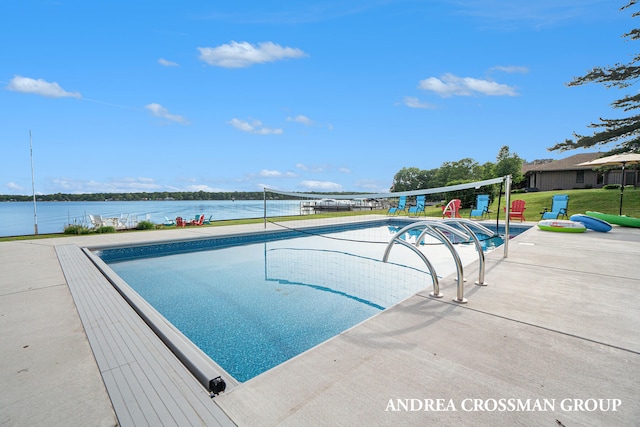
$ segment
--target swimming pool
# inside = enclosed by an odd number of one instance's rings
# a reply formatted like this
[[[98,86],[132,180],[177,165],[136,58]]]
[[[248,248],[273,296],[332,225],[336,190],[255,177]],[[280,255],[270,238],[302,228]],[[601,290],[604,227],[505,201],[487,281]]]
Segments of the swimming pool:
[[[230,236],[222,238],[103,250],[97,252],[121,278],[210,357],[238,381],[245,381],[329,339],[431,285],[431,278],[419,257],[402,247],[395,248],[388,263],[381,262],[386,245],[402,223],[396,224],[385,221],[364,227],[360,225],[341,229],[316,229],[311,232],[287,231],[266,234]],[[447,276],[456,270],[450,253],[438,246],[427,244],[422,248],[436,268],[439,276]],[[478,258],[473,245],[458,245],[457,250],[466,265]],[[488,247],[496,247],[501,241],[487,241]]]

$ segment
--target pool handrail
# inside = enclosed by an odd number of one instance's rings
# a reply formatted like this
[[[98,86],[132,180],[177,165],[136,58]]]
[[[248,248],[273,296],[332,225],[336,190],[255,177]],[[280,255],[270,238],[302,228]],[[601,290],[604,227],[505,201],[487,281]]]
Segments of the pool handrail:
[[[448,248],[452,255],[456,266],[457,276],[456,298],[453,299],[454,302],[464,304],[468,301],[464,297],[464,277],[462,261],[457,251],[450,240],[440,229],[443,229],[448,232],[456,235],[466,240],[470,240],[470,236],[448,225],[441,222],[434,221],[425,228],[416,241],[416,247],[422,239],[427,234],[439,240]]]
[[[427,265],[432,267],[425,255],[415,247],[400,239],[400,237],[408,231],[415,228],[425,228],[416,242],[420,242],[426,233],[440,241],[448,248],[454,258],[457,272],[457,294],[453,301],[460,303],[466,303],[467,301],[464,297],[464,280],[462,263],[458,254],[451,242],[438,228],[441,228],[466,240],[470,240],[470,236],[451,226],[444,224],[440,221],[432,221],[427,220],[413,223],[406,226],[399,230],[390,240],[385,250],[383,257],[383,262],[387,262],[391,249],[396,242],[410,248],[420,255]],[[436,274],[429,269],[434,279],[434,291],[429,295],[437,297],[440,293]]]
[[[479,272],[479,277],[475,284],[481,286],[487,286],[488,284],[485,280],[485,258],[483,249],[477,236],[473,231],[470,226],[473,226],[483,233],[489,236],[495,234],[492,230],[482,225],[467,219],[447,219],[442,222],[449,223],[453,223],[462,227],[467,231],[468,231],[476,247],[479,257],[479,264],[478,268]]]
[[[427,267],[432,278],[433,290],[429,295],[436,298],[441,298],[444,296],[440,292],[439,285],[439,281],[434,267],[422,252],[415,247],[409,243],[398,238],[395,242],[396,242],[410,249],[416,253],[425,263]],[[387,249],[383,258],[383,262],[388,262],[388,258],[390,250],[391,245]]]

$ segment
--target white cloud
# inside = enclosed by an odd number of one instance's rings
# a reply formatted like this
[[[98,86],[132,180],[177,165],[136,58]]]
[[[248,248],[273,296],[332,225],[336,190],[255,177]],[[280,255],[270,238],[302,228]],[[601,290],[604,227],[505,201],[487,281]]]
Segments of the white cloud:
[[[6,87],[9,90],[17,92],[34,94],[47,97],[56,98],[70,97],[77,98],[81,98],[81,94],[78,92],[68,92],[61,88],[58,83],[55,82],[51,83],[41,79],[36,80],[31,78],[19,76],[15,76]]]
[[[291,121],[295,122],[300,123],[306,126],[310,126],[314,124],[314,121],[303,115],[298,115],[294,117],[287,117],[286,121]]]
[[[379,180],[362,179],[364,180],[359,180],[354,183],[355,187],[364,191],[376,193],[384,193],[389,192],[390,185],[385,187]]]
[[[482,95],[495,96],[517,96],[515,88],[504,84],[500,84],[493,81],[479,79],[468,77],[459,77],[452,74],[444,74],[441,78],[431,77],[420,81],[418,88],[425,90],[434,92],[442,97]]]
[[[23,191],[24,189],[25,188],[13,182],[9,182],[5,185],[7,189],[14,191]]]
[[[229,191],[220,188],[216,188],[203,184],[199,184],[195,185],[191,185],[186,187],[184,191],[196,192],[200,191],[207,192],[220,192]]]
[[[180,65],[176,63],[165,59],[163,58],[161,58],[157,60],[159,64],[168,67],[175,67]]]
[[[411,108],[426,109],[432,109],[436,107],[434,105],[421,101],[416,97],[405,96],[403,101],[404,105]]]
[[[259,175],[265,177],[278,177],[282,176],[282,173],[279,171],[272,170],[268,170],[264,169],[266,170],[262,170]]]
[[[592,21],[596,19],[603,19],[601,8],[593,6],[610,3],[605,0],[548,0],[526,1],[521,0],[508,2],[492,0],[445,0],[459,7],[459,13],[476,18],[481,23],[483,27],[496,28],[509,31],[517,29],[530,28],[541,28],[568,22]],[[617,7],[611,7],[605,12],[614,15],[617,11]]]
[[[167,109],[159,104],[155,103],[152,103],[145,106],[144,108],[150,111],[154,116],[162,118],[166,120],[183,124],[189,124],[189,121],[185,118],[181,116],[177,115],[170,114]]]
[[[278,178],[290,178],[298,176],[295,173],[291,172],[282,172],[275,170],[270,170],[264,169],[258,174],[263,177]]]
[[[255,120],[250,123],[250,122],[234,118],[227,123],[239,130],[250,133],[263,135],[274,134],[282,134],[283,130],[279,128],[274,129],[263,127],[261,122],[259,120]]]
[[[237,42],[233,41],[229,44],[225,44],[215,47],[199,47],[200,55],[198,58],[210,65],[228,68],[242,68],[250,66],[254,64],[272,62],[288,58],[298,58],[308,56],[305,52],[297,48],[283,47],[272,42],[265,42],[254,45],[247,42]]]
[[[520,66],[495,66],[491,68],[491,71],[499,71],[507,73],[516,73],[525,74],[529,72],[529,71],[528,67]]]
[[[134,178],[130,177],[124,177],[105,182],[100,182],[91,180],[87,181],[63,178],[54,179],[52,182],[57,191],[72,193],[98,193],[96,192],[109,193],[140,192],[147,192],[160,191],[162,187],[151,178],[141,177]]]
[[[345,167],[340,167],[339,166],[338,171],[342,173],[349,174],[351,173],[351,170],[349,168]]]
[[[327,181],[322,181],[306,180],[301,182],[301,186],[305,188],[310,190],[329,191],[342,191],[342,186],[336,183]]]

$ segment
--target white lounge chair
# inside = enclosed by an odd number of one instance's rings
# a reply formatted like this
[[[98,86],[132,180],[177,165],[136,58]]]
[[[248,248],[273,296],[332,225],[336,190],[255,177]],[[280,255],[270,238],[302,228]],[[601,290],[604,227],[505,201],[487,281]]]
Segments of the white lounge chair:
[[[124,229],[128,228],[129,214],[121,214],[121,216],[118,220],[117,229]]]
[[[102,227],[104,224],[101,216],[99,215],[95,215],[89,214],[89,218],[94,229],[95,228],[96,229]]]

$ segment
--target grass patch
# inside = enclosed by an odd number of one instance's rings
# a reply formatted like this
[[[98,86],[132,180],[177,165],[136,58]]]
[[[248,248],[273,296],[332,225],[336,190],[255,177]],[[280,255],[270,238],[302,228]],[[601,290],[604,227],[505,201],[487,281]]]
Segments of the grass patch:
[[[545,207],[550,208],[553,194],[569,194],[568,215],[583,214],[587,211],[595,211],[608,214],[618,215],[619,211],[620,195],[619,189],[581,189],[579,190],[549,191],[545,192],[521,193],[511,195],[512,200],[520,199],[526,202],[525,218],[529,221],[536,221],[540,219],[540,214]],[[640,217],[640,188],[626,187],[624,191],[622,214],[633,217]],[[497,199],[493,201],[489,208],[492,212],[491,216],[494,220],[499,213],[499,219],[504,219],[505,196],[503,195],[499,211]],[[424,212],[429,216],[441,216],[441,207],[427,207]],[[460,215],[464,218],[468,218],[470,209],[462,209]]]
[[[619,211],[620,195],[619,187],[612,189],[590,189],[521,193],[511,194],[511,200],[521,199],[526,202],[525,218],[529,221],[538,221],[545,207],[551,208],[552,196],[556,194],[569,194],[568,215],[576,214],[591,211],[617,215]],[[378,214],[386,215],[386,210],[375,210],[371,211],[351,211],[328,213],[323,213],[301,216],[288,216],[267,218],[272,222],[282,222],[294,220],[317,219]],[[624,191],[622,215],[640,218],[640,189],[627,186]],[[0,237],[0,242],[8,241],[27,240],[66,237],[85,233],[81,230],[74,230],[74,233],[66,234],[48,234]],[[203,225],[203,227],[212,227],[264,223],[264,218],[222,220]],[[504,220],[505,198],[503,194],[499,211],[498,210],[498,202],[496,198],[489,207],[492,212],[491,219],[495,220],[497,213],[500,220]],[[425,213],[427,217],[441,217],[442,211],[440,206],[426,206]],[[469,218],[470,209],[463,209],[459,212],[462,218]],[[112,227],[107,227],[97,232],[116,232]],[[127,230],[126,232],[138,232],[144,230]],[[172,229],[176,227],[160,227],[166,229]],[[406,212],[402,212],[400,216],[406,216]],[[417,219],[425,217],[421,216]]]

